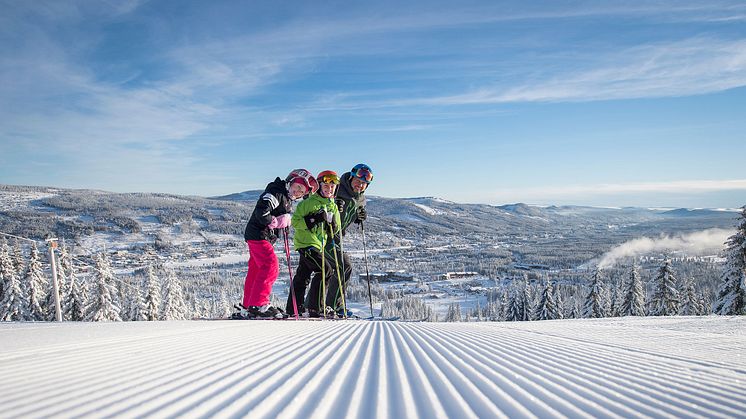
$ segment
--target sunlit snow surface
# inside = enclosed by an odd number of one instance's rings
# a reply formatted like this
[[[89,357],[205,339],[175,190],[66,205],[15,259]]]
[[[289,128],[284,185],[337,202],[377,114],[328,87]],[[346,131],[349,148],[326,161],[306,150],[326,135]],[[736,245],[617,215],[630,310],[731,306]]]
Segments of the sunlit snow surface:
[[[746,317],[703,317],[641,318],[548,321],[521,323],[417,323],[370,321],[201,321],[141,323],[0,323],[0,417],[169,417],[388,417],[392,418],[473,417],[744,417],[746,413]]]

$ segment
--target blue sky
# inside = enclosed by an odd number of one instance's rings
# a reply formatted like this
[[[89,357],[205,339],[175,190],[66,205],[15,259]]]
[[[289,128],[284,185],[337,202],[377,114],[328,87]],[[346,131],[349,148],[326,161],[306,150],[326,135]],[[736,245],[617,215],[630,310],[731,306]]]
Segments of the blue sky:
[[[377,176],[368,193],[391,197],[437,196],[459,202],[688,207],[738,207],[746,203],[746,3],[739,1],[504,2],[196,1],[0,1],[0,183],[100,189],[123,192],[147,191],[209,196],[265,187],[267,182],[297,167],[345,171],[361,161],[370,165]]]

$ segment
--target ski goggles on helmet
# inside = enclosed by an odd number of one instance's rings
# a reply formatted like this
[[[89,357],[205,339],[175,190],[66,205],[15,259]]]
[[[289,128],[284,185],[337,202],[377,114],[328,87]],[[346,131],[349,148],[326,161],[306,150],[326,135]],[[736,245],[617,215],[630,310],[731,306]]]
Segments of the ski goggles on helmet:
[[[373,178],[373,174],[369,167],[365,166],[361,167],[357,167],[353,169],[352,175],[357,178],[366,183],[370,183]]]
[[[318,183],[336,184],[335,185],[340,183],[340,180],[336,173],[330,171],[328,172],[321,172],[317,178]]]

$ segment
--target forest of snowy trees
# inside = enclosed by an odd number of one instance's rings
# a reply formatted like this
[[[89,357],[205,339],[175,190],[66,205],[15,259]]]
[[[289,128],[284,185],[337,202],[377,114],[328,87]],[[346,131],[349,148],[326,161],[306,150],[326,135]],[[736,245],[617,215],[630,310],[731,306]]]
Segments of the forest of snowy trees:
[[[746,206],[742,211],[736,232],[726,241],[725,262],[720,269],[720,284],[708,284],[697,280],[697,270],[684,260],[678,261],[678,273],[670,257],[664,257],[648,280],[641,278],[639,261],[633,261],[630,266],[591,271],[586,278],[564,281],[541,274],[503,279],[499,285],[485,291],[485,297],[478,300],[475,305],[464,310],[459,302],[449,303],[444,317],[440,318],[427,301],[399,290],[388,289],[374,282],[370,298],[367,285],[360,277],[352,281],[347,292],[347,301],[368,304],[369,298],[381,307],[380,315],[400,317],[405,320],[430,321],[520,321],[623,316],[719,315],[746,315]],[[132,273],[116,275],[106,252],[97,253],[89,264],[72,257],[63,240],[56,254],[59,293],[62,318],[69,321],[144,321],[189,319],[195,317],[217,317],[229,315],[241,291],[242,281],[236,281],[237,272],[225,272],[223,268],[196,272],[184,271],[178,272],[155,259],[144,263]],[[0,240],[0,321],[50,321],[55,319],[55,300],[48,261],[33,240],[8,242],[3,236]],[[414,289],[422,291],[431,288],[427,283],[418,282]],[[274,301],[282,301],[284,296],[274,296]]]
[[[153,262],[135,275],[117,276],[112,268],[106,253],[100,253],[94,256],[94,266],[77,266],[63,242],[57,255],[57,274],[61,313],[64,321],[131,321],[176,320],[187,319],[194,315],[212,315],[214,311],[221,315],[231,311],[224,300],[216,304],[205,304],[201,302],[195,307],[195,295],[186,296],[181,282],[173,270]],[[19,242],[10,247],[5,239],[0,242],[0,321],[55,321],[56,311],[52,280],[42,267],[46,261],[41,256],[35,243],[30,244],[28,259],[24,260]]]

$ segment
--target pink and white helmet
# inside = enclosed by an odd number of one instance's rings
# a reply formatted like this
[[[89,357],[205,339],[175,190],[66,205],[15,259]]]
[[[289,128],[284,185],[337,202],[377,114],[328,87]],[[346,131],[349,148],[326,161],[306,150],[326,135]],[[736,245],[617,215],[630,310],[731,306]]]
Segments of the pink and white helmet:
[[[313,175],[309,171],[305,169],[293,169],[286,178],[285,181],[288,185],[295,183],[300,183],[304,185],[309,191],[309,193],[315,193],[318,189],[319,185],[317,181]]]

